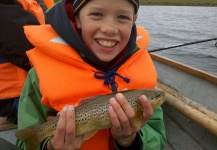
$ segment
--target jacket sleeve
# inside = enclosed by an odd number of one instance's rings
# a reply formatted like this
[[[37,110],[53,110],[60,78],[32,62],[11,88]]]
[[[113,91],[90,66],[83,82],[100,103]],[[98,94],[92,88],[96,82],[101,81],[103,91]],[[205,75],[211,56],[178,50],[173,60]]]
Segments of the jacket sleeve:
[[[50,109],[42,104],[41,101],[41,95],[39,90],[38,79],[35,72],[35,71],[33,67],[29,72],[22,92],[20,98],[19,102],[18,117],[18,130],[20,130],[29,127],[42,124],[42,123],[46,122],[47,114]],[[26,150],[24,142],[18,139],[17,138],[17,143],[16,145],[24,150]],[[40,146],[41,147],[43,147],[44,143],[45,145],[46,139],[43,144],[42,142]],[[41,149],[43,148],[39,148],[37,149]]]
[[[148,122],[146,126],[143,127],[139,133],[143,144],[142,147],[143,150],[149,149],[152,150],[163,150],[166,146],[166,136],[164,123],[163,118],[163,111],[161,107],[157,107],[159,108],[156,108],[153,115]]]
[[[164,123],[163,118],[163,112],[161,107],[159,107],[155,109],[153,114],[146,125],[140,129],[139,134],[139,138],[136,139],[141,141],[137,141],[137,143],[140,143],[139,149],[142,150],[163,150],[166,146],[166,136]],[[115,146],[117,150],[121,150],[121,148],[117,146],[119,145],[116,142]]]

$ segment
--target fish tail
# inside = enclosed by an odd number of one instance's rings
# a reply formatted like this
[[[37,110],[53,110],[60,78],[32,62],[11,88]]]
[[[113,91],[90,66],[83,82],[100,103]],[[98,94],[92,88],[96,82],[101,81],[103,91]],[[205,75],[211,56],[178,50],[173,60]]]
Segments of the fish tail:
[[[39,138],[39,134],[36,134],[39,132],[39,128],[36,126],[28,128],[21,130],[17,131],[15,135],[16,135],[16,137],[24,142],[25,142],[26,148],[28,150],[36,150],[40,144],[46,137],[47,136],[43,137],[42,134]]]

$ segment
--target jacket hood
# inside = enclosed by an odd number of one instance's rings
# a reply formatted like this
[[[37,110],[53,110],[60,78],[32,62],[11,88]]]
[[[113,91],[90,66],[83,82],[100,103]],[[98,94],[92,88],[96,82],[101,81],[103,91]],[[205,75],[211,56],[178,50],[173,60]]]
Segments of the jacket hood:
[[[75,28],[73,26],[74,21],[73,8],[73,1],[69,0],[62,0],[54,5],[46,14],[46,20],[59,35],[59,36],[78,52],[78,53],[83,55],[86,57],[82,57],[83,60],[96,68],[96,69],[106,71],[110,69],[112,69],[96,57],[85,45],[80,37],[77,33]],[[127,45],[126,50],[121,58],[117,61],[113,67],[112,65],[113,68],[119,66],[125,62],[128,57],[130,57],[136,45],[136,28],[135,23],[132,28],[131,36]]]

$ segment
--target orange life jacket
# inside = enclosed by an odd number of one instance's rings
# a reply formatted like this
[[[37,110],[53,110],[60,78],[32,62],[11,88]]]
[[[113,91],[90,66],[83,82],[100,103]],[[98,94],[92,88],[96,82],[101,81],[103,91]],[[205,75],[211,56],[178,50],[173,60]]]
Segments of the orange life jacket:
[[[26,78],[27,73],[28,72],[8,62],[3,62],[5,63],[0,63],[0,100],[11,98],[19,97],[24,83]],[[44,14],[41,8],[36,2],[35,0],[18,0],[18,2],[22,5],[25,10],[30,12],[33,13],[41,24],[45,24],[45,19]]]
[[[18,2],[22,5],[23,9],[27,11],[32,13],[36,17],[40,24],[45,24],[45,17],[43,12],[42,9],[35,0],[18,0]]]
[[[43,0],[43,1],[47,7],[47,8],[51,8],[54,4],[54,0]]]
[[[26,77],[27,72],[22,69],[13,65],[12,64],[7,62],[7,63],[0,64],[0,85],[1,83],[0,90],[0,100],[3,99],[19,97],[21,91]]]
[[[41,26],[24,26],[25,33],[30,42],[36,47],[31,50],[27,51],[27,55],[29,58],[31,63],[35,68],[37,75],[39,79],[40,91],[42,95],[42,103],[59,111],[67,104],[75,105],[81,98],[95,95],[111,93],[109,87],[104,85],[104,81],[95,78],[94,73],[99,71],[85,62],[84,62],[77,52],[60,38],[50,25],[43,25]],[[129,83],[124,82],[122,78],[116,76],[116,81],[118,85],[118,92],[125,88],[130,89],[146,88],[149,89],[154,89],[157,79],[156,72],[152,61],[146,49],[149,42],[149,36],[143,27],[137,27],[137,43],[140,49],[131,56],[117,71],[117,73],[130,79]],[[104,149],[102,150],[111,149],[113,141],[108,129],[98,131],[91,139],[86,141],[82,147],[82,150],[87,149]],[[45,35],[47,36],[40,36]]]

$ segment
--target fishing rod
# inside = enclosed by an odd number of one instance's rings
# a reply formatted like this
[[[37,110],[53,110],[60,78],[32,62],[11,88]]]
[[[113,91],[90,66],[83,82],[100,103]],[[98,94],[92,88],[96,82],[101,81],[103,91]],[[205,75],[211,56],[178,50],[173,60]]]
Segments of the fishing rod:
[[[203,40],[192,42],[179,44],[166,47],[162,48],[152,49],[153,50],[148,50],[149,53],[160,51],[173,48],[184,46],[189,45],[200,43],[205,42],[216,40],[217,40],[217,38],[214,38],[210,39]],[[217,46],[217,41],[215,44],[216,48]]]

